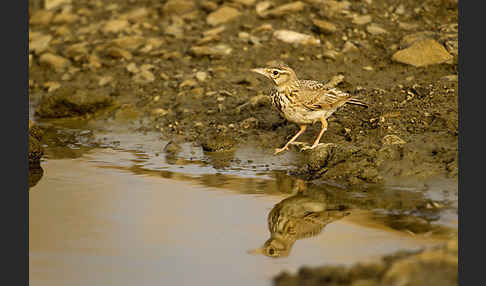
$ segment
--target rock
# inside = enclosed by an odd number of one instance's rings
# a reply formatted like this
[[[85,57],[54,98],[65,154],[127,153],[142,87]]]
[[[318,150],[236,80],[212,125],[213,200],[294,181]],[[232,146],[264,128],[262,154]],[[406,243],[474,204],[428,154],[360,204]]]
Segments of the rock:
[[[274,37],[284,42],[293,44],[314,45],[318,45],[320,44],[320,40],[312,36],[288,30],[278,30],[273,33]]]
[[[342,53],[355,52],[360,50],[352,43],[353,42],[348,41],[343,45],[342,52]]]
[[[171,15],[173,14],[178,15],[182,15],[186,13],[190,12],[196,8],[195,4],[193,1],[189,0],[170,0],[164,4],[163,9],[163,13],[166,15]]]
[[[240,16],[241,14],[239,11],[234,8],[226,6],[224,6],[209,14],[207,18],[207,23],[210,25],[214,26],[231,21]]]
[[[378,25],[373,23],[366,27],[366,31],[372,35],[378,35],[388,33],[387,31]]]
[[[120,19],[125,19],[131,21],[141,20],[147,18],[149,14],[149,10],[145,7],[140,7],[142,8],[136,8],[128,12],[121,15],[120,14]]]
[[[61,86],[62,85],[58,82],[52,81],[48,81],[43,84],[44,87],[47,88],[47,92],[52,92],[60,88]]]
[[[168,26],[167,26],[165,30],[164,29],[165,34],[173,36],[178,39],[182,38],[184,35],[184,28],[182,25],[176,24],[172,24]]]
[[[55,9],[56,8],[62,6],[62,5],[71,4],[71,0],[44,0],[44,8],[47,10]]]
[[[84,57],[88,55],[89,51],[87,47],[87,43],[83,41],[83,43],[74,44],[66,47],[64,51],[65,56],[74,60],[77,61]]]
[[[39,59],[39,63],[48,65],[50,67],[57,71],[60,71],[65,69],[71,65],[70,61],[67,59],[63,57],[50,53],[45,53],[41,55]]]
[[[351,5],[350,2],[346,1],[323,0],[322,0],[318,0],[317,3],[312,3],[317,6],[319,6],[319,13],[326,17],[327,18],[332,18],[338,15],[348,11]],[[309,2],[310,1],[308,0],[305,2]],[[313,0],[310,0],[311,1],[313,2]]]
[[[196,72],[195,76],[198,81],[203,82],[207,79],[208,76],[206,72],[201,71],[197,71],[199,72]]]
[[[29,44],[29,50],[37,55],[42,53],[47,50],[51,41],[53,37],[49,34],[45,35],[43,33],[32,38]]]
[[[59,13],[61,14],[57,14],[53,19],[52,22],[56,24],[68,24],[76,22],[79,18],[79,16],[75,14],[69,13]]]
[[[396,135],[387,135],[382,138],[382,144],[385,145],[406,144],[405,143],[407,142],[405,141]]]
[[[397,262],[390,267],[383,277],[383,285],[398,286],[404,285],[409,286],[426,286],[439,285],[450,286],[457,285],[458,277],[458,257],[456,251],[451,251],[439,249],[435,249],[431,250],[426,250],[419,254],[407,257]]]
[[[441,79],[446,81],[450,81],[457,82],[458,80],[458,75],[448,75],[441,78]]]
[[[282,5],[273,9],[269,10],[259,13],[259,16],[268,17],[278,17],[291,13],[297,13],[303,10],[305,6],[304,2],[299,1],[295,1],[297,2],[293,2],[286,4]]]
[[[423,31],[425,32],[420,32],[407,35],[402,38],[400,42],[400,48],[402,49],[410,47],[414,43],[428,39],[432,39],[437,35],[433,32],[429,31]]]
[[[29,20],[30,24],[33,25],[48,25],[51,21],[54,15],[54,12],[50,10],[38,10],[32,14]]]
[[[327,50],[325,51],[324,51],[322,55],[323,55],[324,58],[333,59],[331,60],[336,60],[336,59],[339,55],[340,54],[336,51],[332,50]]]
[[[131,53],[127,51],[117,47],[112,47],[107,50],[107,55],[108,55],[114,58],[122,58],[127,60],[131,60],[133,56],[132,55]]]
[[[248,7],[253,5],[256,1],[257,0],[232,0],[232,2],[238,3]]]
[[[227,45],[223,44],[217,44],[219,45],[211,46],[193,46],[190,50],[192,54],[199,57],[203,56],[218,57],[223,57],[228,55],[232,53],[232,48]]]
[[[181,149],[181,147],[178,143],[173,140],[170,140],[166,145],[163,150],[168,154],[171,155],[177,155],[177,153],[179,153]]]
[[[372,21],[372,17],[369,15],[357,15],[353,18],[352,22],[353,24],[360,25],[364,25],[370,23]]]
[[[130,63],[126,66],[126,70],[131,73],[135,73],[134,74],[138,72],[139,72],[139,70],[135,63]]]
[[[107,84],[112,82],[113,81],[113,77],[111,76],[103,76],[99,78],[98,85],[101,86],[107,85]]]
[[[418,25],[420,24],[412,23],[399,22],[398,27],[401,29],[409,31],[416,29],[420,26]]]
[[[202,147],[204,151],[211,152],[218,152],[229,151],[233,149],[236,143],[234,139],[230,136],[217,133],[216,135],[210,136],[207,139],[206,137],[202,143],[201,141],[201,147]]]
[[[307,161],[306,159],[308,169],[311,171],[317,171],[321,169],[329,166],[329,163],[334,152],[337,147],[337,145],[333,143],[327,143],[325,144],[321,143],[313,149],[304,150],[304,154],[306,155]]]
[[[267,10],[273,6],[273,3],[270,1],[264,1],[257,3],[257,4],[255,8],[257,15],[261,17],[265,17],[267,13]]]
[[[162,108],[156,108],[151,111],[151,112],[153,115],[160,116],[164,116],[168,114],[169,112],[166,110]]]
[[[195,80],[191,79],[187,79],[183,81],[182,81],[179,86],[179,89],[182,89],[186,87],[190,87],[191,88],[197,86],[197,82]]]
[[[42,130],[35,124],[31,121],[29,119],[29,148],[28,155],[29,163],[29,167],[40,166],[40,160],[43,155],[44,151],[42,145],[40,141],[42,140],[43,134]]]
[[[436,64],[447,62],[453,59],[453,58],[447,51],[444,47],[432,39],[427,39],[420,41],[416,42],[408,48],[398,51],[392,56],[392,60],[402,63],[411,65],[417,67],[423,67],[431,65]]]
[[[203,33],[204,36],[214,36],[219,34],[225,30],[225,27],[223,26],[221,26],[219,27],[205,31]]]
[[[35,114],[43,118],[56,118],[76,116],[94,112],[100,109],[107,107],[113,103],[112,97],[107,92],[105,89],[90,90],[77,88],[70,86],[63,86],[52,94],[46,95],[41,98]]]
[[[207,12],[211,12],[216,10],[218,8],[218,4],[212,1],[207,0],[203,0],[200,4],[201,8]]]
[[[103,32],[106,33],[118,33],[125,29],[129,26],[129,22],[127,20],[121,19],[114,19],[116,20],[111,20],[105,23],[105,24],[102,29]]]
[[[127,50],[132,52],[136,50],[144,44],[145,44],[146,40],[146,39],[140,36],[126,36],[118,38],[112,41],[112,44],[117,47]]]
[[[337,28],[336,27],[333,23],[327,21],[315,19],[312,21],[314,25],[321,33],[326,34],[331,34],[335,32],[336,32]]]
[[[241,128],[246,129],[252,128],[256,128],[257,127],[259,122],[257,121],[259,120],[254,117],[250,117],[240,122],[240,124]]]
[[[141,83],[145,83],[152,82],[155,80],[155,75],[149,70],[153,67],[150,67],[146,65],[142,65],[139,72],[135,74],[133,78],[135,82]]]

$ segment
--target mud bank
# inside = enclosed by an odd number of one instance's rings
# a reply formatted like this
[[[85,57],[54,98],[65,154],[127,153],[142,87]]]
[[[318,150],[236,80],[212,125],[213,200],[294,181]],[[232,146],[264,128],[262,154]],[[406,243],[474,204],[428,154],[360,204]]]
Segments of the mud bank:
[[[58,1],[55,6],[44,7],[40,1],[30,1],[30,100],[36,104],[36,118],[71,117],[119,122],[137,126],[140,131],[159,131],[162,137],[170,139],[176,136],[218,151],[244,144],[250,144],[271,152],[274,148],[282,145],[297,131],[297,127],[281,118],[264,97],[270,85],[248,70],[274,60],[284,61],[295,69],[299,77],[326,81],[339,74],[345,78],[337,87],[356,95],[371,106],[367,109],[347,105],[330,118],[329,127],[321,142],[336,144],[336,149],[315,151],[310,157],[326,157],[316,163],[303,164],[300,173],[305,177],[319,177],[324,180],[350,184],[379,183],[392,178],[416,177],[420,179],[442,174],[457,179],[457,18],[457,1],[447,0],[414,1],[405,3],[398,1],[276,1],[272,2],[250,1],[145,1],[139,4],[128,1],[110,1],[84,2]],[[290,43],[284,30],[305,34],[314,40]],[[310,143],[317,134],[319,126],[309,129],[299,140]],[[229,137],[233,142],[217,142]]]

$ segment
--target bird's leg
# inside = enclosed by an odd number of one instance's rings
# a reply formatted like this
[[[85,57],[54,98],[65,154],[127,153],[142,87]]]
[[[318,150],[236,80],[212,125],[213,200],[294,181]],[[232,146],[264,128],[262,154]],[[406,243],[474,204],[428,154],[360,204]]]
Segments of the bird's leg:
[[[321,120],[322,127],[320,132],[313,144],[309,147],[305,147],[301,149],[301,151],[311,149],[313,149],[318,145],[321,138],[324,133],[327,129],[328,124],[325,117],[322,117]]]
[[[289,145],[294,141],[306,130],[307,126],[305,125],[299,125],[300,129],[297,134],[296,134],[286,143],[284,147],[280,148],[276,148],[274,154],[275,155],[283,151],[287,150]]]

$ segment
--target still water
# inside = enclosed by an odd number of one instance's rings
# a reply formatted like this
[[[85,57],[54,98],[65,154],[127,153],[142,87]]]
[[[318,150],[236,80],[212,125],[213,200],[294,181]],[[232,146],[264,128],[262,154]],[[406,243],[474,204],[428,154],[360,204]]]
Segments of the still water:
[[[118,148],[97,148],[74,158],[58,158],[48,155],[42,164],[43,176],[29,191],[29,255],[30,285],[271,285],[273,277],[283,271],[294,272],[303,265],[316,266],[327,264],[349,264],[377,259],[381,255],[404,249],[418,249],[438,244],[457,229],[457,217],[446,211],[442,212],[435,225],[423,218],[418,218],[429,228],[423,231],[411,224],[407,215],[397,216],[393,210],[386,210],[383,205],[369,203],[373,198],[329,186],[298,189],[299,182],[284,172],[264,171],[265,166],[223,173],[196,161],[189,163],[183,160],[167,163],[167,158],[149,155],[143,152]],[[407,201],[426,200],[414,191],[382,191],[386,205],[394,205],[393,200]],[[276,246],[286,248],[278,258],[262,255],[264,243],[270,238],[278,237]],[[268,213],[274,214],[273,233],[267,222]],[[286,215],[296,219],[285,225]],[[402,215],[410,212],[398,210]]]

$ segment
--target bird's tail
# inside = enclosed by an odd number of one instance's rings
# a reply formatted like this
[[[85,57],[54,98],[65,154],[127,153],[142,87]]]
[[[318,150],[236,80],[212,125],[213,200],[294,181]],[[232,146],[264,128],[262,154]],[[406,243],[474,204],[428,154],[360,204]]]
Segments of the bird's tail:
[[[366,108],[368,108],[368,105],[365,103],[359,100],[353,98],[349,100],[346,103],[355,105],[362,106]]]

